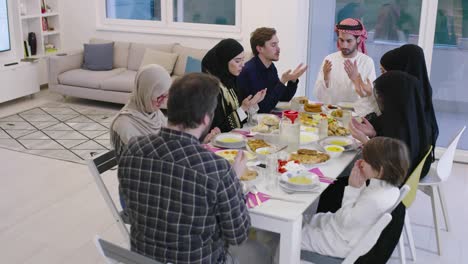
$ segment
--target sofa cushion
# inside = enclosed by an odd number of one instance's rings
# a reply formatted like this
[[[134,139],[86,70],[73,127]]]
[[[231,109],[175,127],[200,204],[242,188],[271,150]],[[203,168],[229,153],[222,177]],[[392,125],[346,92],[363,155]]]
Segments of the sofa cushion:
[[[122,92],[132,92],[135,84],[135,78],[137,73],[138,72],[129,70],[128,70],[123,71],[123,72],[106,79],[105,80],[101,82],[100,88],[103,90],[115,91]]]
[[[130,43],[126,42],[122,42],[116,41],[114,43],[114,54],[113,58],[114,58],[113,68],[127,68],[128,62],[129,51]],[[102,39],[96,39],[94,38],[90,40],[90,43],[109,43],[114,41]]]
[[[155,45],[147,44],[131,43],[130,45],[128,61],[128,65],[127,67],[129,70],[138,71],[139,68],[141,64],[144,54],[147,48],[148,49],[157,50],[169,53],[173,52],[172,51],[173,44],[157,44]]]
[[[81,69],[76,69],[64,72],[58,76],[59,83],[65,85],[86,87],[89,88],[100,89],[100,84],[105,80],[113,76],[117,75],[126,70],[123,68],[117,68],[109,71],[93,71]]]
[[[159,51],[156,50],[146,49],[142,62],[140,67],[142,67],[149,64],[157,64],[161,66],[165,69],[166,69],[169,74],[172,74],[176,60],[177,60],[178,54]]]
[[[196,59],[188,55],[185,69],[185,73],[200,72],[202,72],[201,65],[201,60]]]
[[[175,53],[179,54],[179,56],[175,66],[173,74],[181,76],[184,75],[188,55],[196,59],[202,60],[208,50],[202,49],[197,49],[193,48],[185,47],[179,44],[176,44],[172,52]]]
[[[97,71],[110,70],[113,68],[113,56],[114,52],[113,47],[114,43],[90,44],[84,43],[84,58],[82,67],[85,69]]]

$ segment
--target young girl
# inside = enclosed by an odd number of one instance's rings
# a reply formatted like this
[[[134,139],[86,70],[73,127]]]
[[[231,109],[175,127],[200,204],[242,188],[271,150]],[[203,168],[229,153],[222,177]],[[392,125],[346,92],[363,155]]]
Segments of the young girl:
[[[363,159],[356,161],[348,180],[348,184],[345,188],[341,208],[335,212],[319,213],[315,214],[310,222],[303,227],[301,250],[313,251],[325,255],[344,258],[363,236],[378,220],[386,212],[395,204],[399,196],[399,188],[406,176],[409,165],[408,151],[406,145],[400,140],[384,137],[375,137],[366,143],[363,150]],[[370,184],[365,185],[368,179]]]

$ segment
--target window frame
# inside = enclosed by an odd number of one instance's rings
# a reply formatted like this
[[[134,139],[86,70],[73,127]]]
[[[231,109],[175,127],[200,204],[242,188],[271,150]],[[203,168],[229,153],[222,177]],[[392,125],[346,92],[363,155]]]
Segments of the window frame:
[[[106,0],[97,1],[97,17],[96,26],[97,30],[109,31],[132,32],[136,33],[155,34],[190,36],[194,36],[210,38],[226,38],[228,37],[237,39],[241,39],[241,0],[235,0],[235,25],[221,25],[181,22],[174,21],[173,8],[174,10],[173,0],[161,0],[161,21],[138,20],[126,19],[117,19],[107,18],[106,13]]]

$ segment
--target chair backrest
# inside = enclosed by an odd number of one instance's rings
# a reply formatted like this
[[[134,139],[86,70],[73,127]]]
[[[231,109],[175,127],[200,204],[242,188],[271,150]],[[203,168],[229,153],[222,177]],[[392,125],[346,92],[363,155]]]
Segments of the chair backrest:
[[[402,201],[406,208],[409,208],[413,202],[416,196],[417,191],[419,182],[423,167],[428,156],[432,150],[432,145],[424,157],[413,171],[409,177],[408,178],[405,184],[409,186],[410,190],[406,196]]]
[[[464,126],[456,135],[447,148],[444,153],[440,158],[437,165],[437,174],[439,178],[443,181],[447,180],[449,176],[451,173],[454,157],[458,142],[461,136],[466,128],[466,126]]]
[[[410,186],[406,184],[400,188],[400,194],[398,199],[394,205],[388,211],[389,213],[393,212],[393,211],[401,202],[406,196],[410,190],[412,188],[408,187]]]
[[[149,258],[121,247],[105,240],[102,239],[96,235],[95,240],[95,244],[98,250],[102,256],[106,259],[107,263],[111,264],[115,263],[132,264],[162,264],[162,263]]]
[[[99,190],[114,218],[117,223],[117,225],[127,243],[129,244],[129,232],[123,221],[115,204],[102,178],[102,174],[117,165],[117,161],[114,150],[110,150],[92,159],[87,160],[88,167],[92,174]]]
[[[391,221],[392,217],[390,213],[385,213],[370,229],[360,240],[347,256],[342,263],[345,264],[351,264],[355,262],[359,257],[365,254],[375,245],[383,230],[389,223]]]
[[[391,213],[384,213],[380,218],[369,230],[356,244],[350,252],[345,259],[340,258],[321,255],[317,253],[309,251],[301,250],[301,260],[302,260],[314,263],[333,264],[343,263],[347,264],[351,264],[355,262],[359,257],[365,254],[374,246],[381,234],[384,228],[388,225],[392,218]]]

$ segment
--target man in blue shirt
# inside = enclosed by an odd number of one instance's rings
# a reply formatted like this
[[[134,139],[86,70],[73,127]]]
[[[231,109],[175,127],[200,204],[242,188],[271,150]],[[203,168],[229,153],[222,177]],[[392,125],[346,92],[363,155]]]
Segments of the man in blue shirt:
[[[279,41],[274,28],[270,28],[262,27],[255,30],[251,35],[250,42],[252,51],[255,56],[249,61],[245,65],[237,80],[237,86],[239,90],[240,101],[250,95],[254,95],[262,89],[267,88],[267,93],[263,101],[259,103],[259,113],[268,113],[274,108],[279,101],[289,101],[294,95],[297,89],[298,79],[307,69],[307,65],[299,64],[294,71],[288,70],[282,74],[281,79],[279,79],[277,70],[273,62],[278,61],[280,52]]]

